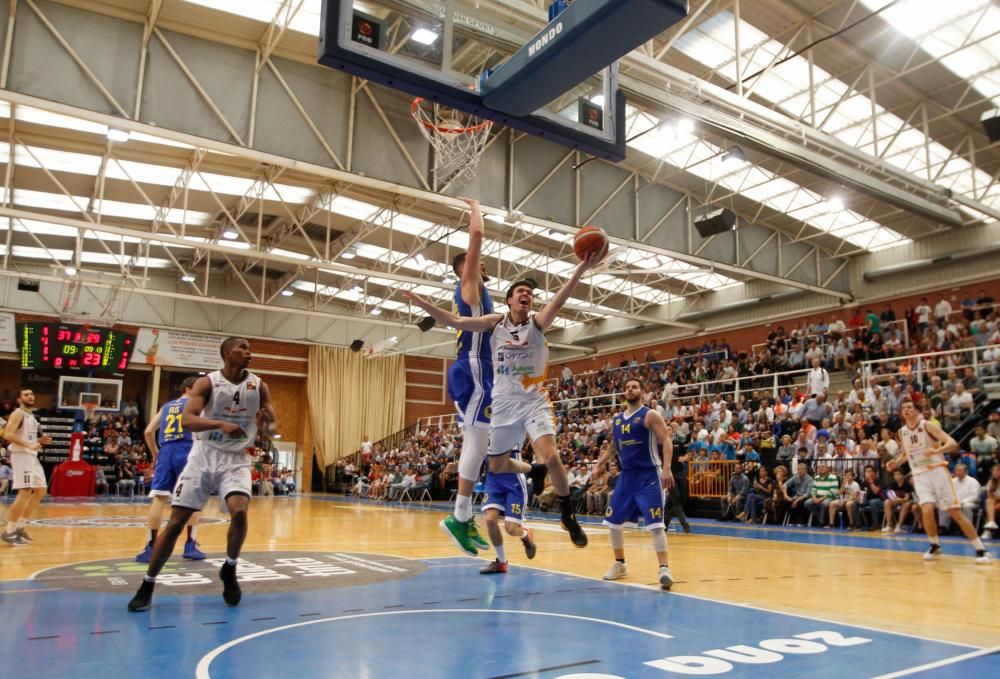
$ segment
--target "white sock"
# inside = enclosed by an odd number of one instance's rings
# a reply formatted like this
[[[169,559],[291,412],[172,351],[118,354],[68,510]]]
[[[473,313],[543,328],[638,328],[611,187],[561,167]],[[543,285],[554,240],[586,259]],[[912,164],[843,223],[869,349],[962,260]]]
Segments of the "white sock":
[[[981,539],[978,537],[973,540],[972,544],[977,551],[985,550],[985,547]]]
[[[192,541],[196,541],[196,538],[198,526],[197,524],[188,526],[190,533],[189,537]]]
[[[503,563],[507,562],[504,545],[500,544],[501,545],[494,545],[495,550],[497,555],[497,560]]]
[[[154,531],[153,529],[148,529],[147,532],[148,542],[151,543],[155,540]]]
[[[937,537],[928,537],[929,541],[931,545],[935,545],[940,546],[939,538]]]
[[[25,524],[25,519],[22,518],[15,522],[15,530],[20,530],[24,528]]]
[[[228,565],[235,566],[237,563],[237,559],[232,559],[227,556],[226,559],[226,564]]]
[[[472,517],[472,512],[471,497],[459,494],[456,498],[454,511],[454,515],[457,520],[461,522],[468,522]]]
[[[155,583],[156,579],[156,576],[145,575],[144,577],[144,581],[146,582]]]

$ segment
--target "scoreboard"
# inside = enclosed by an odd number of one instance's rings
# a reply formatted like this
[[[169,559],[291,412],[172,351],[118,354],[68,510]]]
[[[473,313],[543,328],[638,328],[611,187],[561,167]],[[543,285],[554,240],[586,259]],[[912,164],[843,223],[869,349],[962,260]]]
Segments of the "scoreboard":
[[[51,323],[26,323],[17,325],[18,348],[22,370],[72,370],[123,373],[133,352],[134,335],[111,329]]]

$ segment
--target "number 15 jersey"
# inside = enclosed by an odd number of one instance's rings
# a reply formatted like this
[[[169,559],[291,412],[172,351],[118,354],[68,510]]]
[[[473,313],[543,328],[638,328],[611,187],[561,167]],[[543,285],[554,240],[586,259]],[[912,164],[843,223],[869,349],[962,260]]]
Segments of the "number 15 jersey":
[[[222,375],[221,371],[215,371],[208,375],[212,388],[211,394],[201,414],[204,418],[234,423],[242,429],[245,435],[237,438],[229,437],[219,430],[199,432],[198,439],[205,442],[214,449],[226,451],[242,451],[253,445],[257,434],[256,415],[260,408],[260,378],[253,373],[247,372],[243,381],[237,384],[232,383]]]

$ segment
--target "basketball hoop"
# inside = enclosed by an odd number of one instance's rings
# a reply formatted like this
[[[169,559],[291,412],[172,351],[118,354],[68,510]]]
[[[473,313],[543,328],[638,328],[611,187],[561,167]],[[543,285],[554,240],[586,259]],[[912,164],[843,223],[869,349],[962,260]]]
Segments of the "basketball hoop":
[[[485,150],[493,122],[464,112],[435,104],[431,110],[427,110],[422,106],[425,98],[417,97],[412,101],[411,114],[418,123],[422,133],[435,150],[434,171],[439,186],[449,182],[455,186],[468,183],[476,176],[480,159]]]

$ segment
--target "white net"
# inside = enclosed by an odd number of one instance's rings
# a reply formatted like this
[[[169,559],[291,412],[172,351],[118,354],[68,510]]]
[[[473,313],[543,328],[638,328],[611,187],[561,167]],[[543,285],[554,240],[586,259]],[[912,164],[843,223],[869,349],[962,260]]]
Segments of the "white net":
[[[411,108],[412,114],[419,124],[419,128],[434,149],[434,172],[438,188],[447,184],[458,186],[466,184],[476,176],[481,156],[485,150],[492,126],[491,122],[461,111],[435,104],[427,106],[422,98],[416,98]]]

